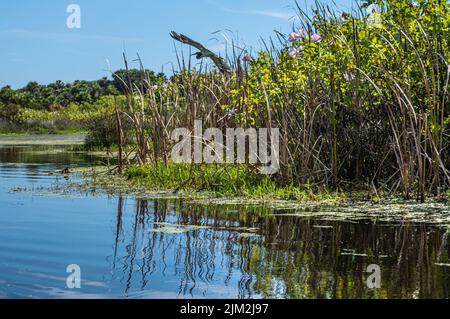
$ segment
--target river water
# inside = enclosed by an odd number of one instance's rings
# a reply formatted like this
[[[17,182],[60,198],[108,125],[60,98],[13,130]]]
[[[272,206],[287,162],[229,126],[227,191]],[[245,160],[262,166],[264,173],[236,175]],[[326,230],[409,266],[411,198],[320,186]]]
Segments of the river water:
[[[348,220],[336,220],[296,216],[256,206],[248,207],[236,205],[203,205],[181,200],[173,200],[85,194],[61,195],[35,191],[63,182],[65,177],[48,171],[98,163],[101,159],[87,154],[68,151],[67,146],[3,145],[0,149],[0,298],[450,298],[450,279],[448,225],[402,221],[390,222],[370,219]],[[77,274],[80,269],[80,288],[72,287]]]

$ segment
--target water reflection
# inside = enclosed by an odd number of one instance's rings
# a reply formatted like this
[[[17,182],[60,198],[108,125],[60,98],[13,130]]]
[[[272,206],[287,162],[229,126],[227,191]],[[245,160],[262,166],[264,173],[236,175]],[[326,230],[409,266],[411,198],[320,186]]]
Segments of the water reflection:
[[[277,216],[261,208],[243,208],[224,206],[212,206],[206,207],[181,201],[153,200],[136,200],[134,207],[134,217],[131,225],[122,225],[126,200],[119,198],[118,203],[114,251],[112,264],[115,274],[125,286],[125,295],[131,291],[155,288],[153,278],[161,275],[165,278],[161,283],[172,285],[176,290],[178,297],[214,296],[235,291],[235,297],[242,298],[262,297],[273,298],[448,298],[450,285],[449,268],[435,263],[448,263],[449,249],[446,229],[424,224],[399,224],[375,223],[370,221],[354,222],[321,221],[293,216]],[[366,284],[367,275],[366,269],[368,264],[378,264],[381,268],[381,289],[369,289]]]
[[[60,177],[48,174],[48,170],[59,170],[69,166],[91,165],[100,160],[85,153],[68,152],[64,147],[0,147],[0,290],[0,297],[41,297],[60,298],[83,297],[182,298],[440,298],[450,298],[449,242],[447,227],[423,223],[390,223],[367,220],[349,221],[334,221],[292,216],[255,206],[202,205],[180,200],[148,199],[84,195],[72,196],[42,196],[26,192],[11,192],[12,189],[52,185]],[[75,291],[66,288],[66,266],[75,263],[82,267],[82,289]],[[371,263],[381,266],[381,289],[369,289],[366,284],[367,268]]]

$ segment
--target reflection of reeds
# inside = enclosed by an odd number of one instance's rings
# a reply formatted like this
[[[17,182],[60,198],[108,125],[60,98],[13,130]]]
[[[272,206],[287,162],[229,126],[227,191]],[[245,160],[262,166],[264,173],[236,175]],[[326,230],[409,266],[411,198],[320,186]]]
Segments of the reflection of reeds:
[[[180,201],[155,200],[148,204],[146,200],[137,200],[134,213],[119,207],[117,229],[121,232],[117,258],[120,266],[115,268],[115,274],[125,284],[127,292],[137,289],[159,288],[151,286],[152,276],[163,273],[170,282],[176,281],[179,295],[189,297],[212,293],[208,287],[219,285],[234,292],[236,297],[247,298],[256,296],[294,298],[449,298],[449,283],[447,269],[434,264],[447,262],[450,255],[448,240],[444,229],[424,224],[394,224],[369,222],[321,221],[291,216],[274,216],[257,207],[241,208],[222,206],[204,206]],[[372,290],[366,287],[366,267],[370,264],[378,264],[381,268],[381,290]],[[154,228],[168,228],[167,224],[173,227],[191,226],[190,230],[179,233],[145,231]],[[118,219],[128,215],[129,225]]]

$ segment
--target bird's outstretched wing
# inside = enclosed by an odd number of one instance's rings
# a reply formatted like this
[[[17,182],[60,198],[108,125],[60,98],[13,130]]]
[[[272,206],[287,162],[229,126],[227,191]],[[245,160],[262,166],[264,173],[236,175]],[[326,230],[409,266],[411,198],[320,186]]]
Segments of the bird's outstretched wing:
[[[217,67],[222,73],[230,73],[230,69],[229,67],[225,62],[223,58],[217,55],[203,46],[203,45],[182,34],[179,34],[173,31],[171,33],[170,31],[170,36],[174,39],[182,43],[187,44],[194,47],[199,50],[202,54],[202,55],[211,59]]]

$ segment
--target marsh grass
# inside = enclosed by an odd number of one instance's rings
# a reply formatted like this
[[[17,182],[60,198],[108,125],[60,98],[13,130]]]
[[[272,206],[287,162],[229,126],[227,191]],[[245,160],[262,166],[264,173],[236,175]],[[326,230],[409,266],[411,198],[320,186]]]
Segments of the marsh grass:
[[[207,192],[219,196],[237,197],[241,196],[252,199],[271,200],[294,200],[302,202],[312,202],[316,201],[329,202],[337,202],[346,200],[345,192],[341,191],[331,191],[324,189],[314,189],[308,185],[300,187],[291,185],[287,186],[281,186],[267,176],[259,174],[256,168],[244,165],[240,167],[228,164],[212,165],[169,163],[166,165],[162,163],[158,165],[132,166],[128,167],[124,174],[130,180],[150,190],[164,190],[174,192]]]
[[[143,166],[127,168],[128,177],[145,180],[149,187],[216,189],[224,193],[263,197],[269,193],[281,198],[310,198],[326,189],[337,190],[364,185],[368,199],[378,199],[387,194],[401,194],[406,200],[413,197],[424,202],[426,196],[437,195],[450,184],[449,161],[450,116],[448,90],[450,74],[449,62],[449,3],[419,0],[417,5],[404,1],[386,1],[379,15],[366,14],[363,7],[343,15],[335,8],[318,3],[309,15],[298,6],[299,27],[308,33],[308,37],[293,44],[286,41],[287,36],[279,33],[272,39],[263,42],[262,49],[247,62],[241,59],[250,50],[236,41],[227,48],[225,59],[231,68],[228,72],[220,72],[203,59],[198,64],[182,51],[177,51],[177,68],[167,81],[155,84],[145,72],[141,58],[136,58],[144,78],[140,85],[134,85],[126,71],[120,79],[126,88],[126,105],[119,110],[120,118],[129,120],[135,151],[131,158],[124,156],[127,162]],[[269,177],[258,176],[250,165],[232,166],[178,166],[170,163],[170,152],[174,143],[169,137],[172,130],[179,127],[192,129],[196,119],[201,119],[206,127],[214,127],[223,130],[230,127],[279,127],[281,134],[281,172]],[[290,45],[302,52],[293,60],[286,51]],[[309,37],[320,34],[322,41],[313,44]],[[125,165],[123,154],[119,157],[120,169]],[[129,62],[124,55],[125,69],[129,70]],[[124,127],[116,124],[119,134]]]

